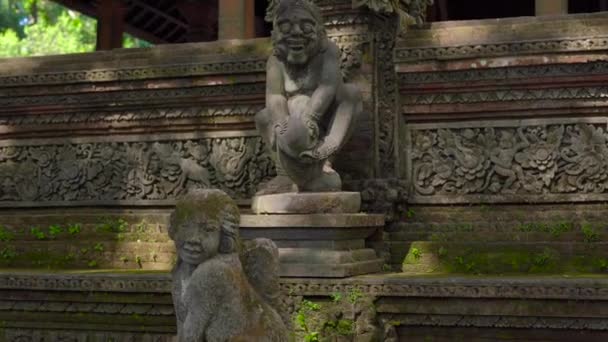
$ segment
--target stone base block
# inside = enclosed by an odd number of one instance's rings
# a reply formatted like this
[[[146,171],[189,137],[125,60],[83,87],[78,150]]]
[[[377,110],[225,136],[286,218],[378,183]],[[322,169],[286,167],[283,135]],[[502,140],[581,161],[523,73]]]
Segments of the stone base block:
[[[278,247],[281,266],[280,273],[281,277],[303,277],[340,278],[373,273],[381,271],[384,261],[378,257],[373,249],[367,248],[365,240],[384,226],[384,215],[354,214],[310,214],[308,215],[242,215],[241,220],[241,236],[245,239],[251,239],[263,237],[272,239]]]
[[[255,214],[296,214],[335,213],[359,213],[361,206],[361,197],[359,192],[324,192],[322,193],[286,193],[257,196],[252,199],[252,209]]]

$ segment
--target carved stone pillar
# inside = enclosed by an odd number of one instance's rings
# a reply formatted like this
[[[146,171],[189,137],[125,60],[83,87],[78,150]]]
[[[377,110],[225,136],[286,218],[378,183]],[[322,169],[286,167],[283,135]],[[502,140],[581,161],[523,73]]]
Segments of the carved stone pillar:
[[[341,173],[347,175],[346,179],[357,180],[377,178],[392,178],[398,176],[398,161],[395,147],[398,142],[397,129],[397,106],[396,77],[392,55],[393,48],[396,37],[397,22],[395,17],[379,17],[365,8],[353,9],[352,0],[317,0],[316,2],[322,9],[329,37],[339,46],[343,53],[342,60],[343,75],[347,81],[355,83],[363,93],[364,113],[352,138],[334,162]]]

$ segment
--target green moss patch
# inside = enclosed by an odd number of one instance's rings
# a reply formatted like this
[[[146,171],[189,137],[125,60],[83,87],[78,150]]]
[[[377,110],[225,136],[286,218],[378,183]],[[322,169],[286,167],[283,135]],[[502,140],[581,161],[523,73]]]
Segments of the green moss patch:
[[[588,273],[608,273],[608,251],[600,246],[591,247],[586,243],[558,244],[500,244],[464,243],[413,242],[403,262],[403,272],[486,274],[516,274],[520,273],[533,274]]]

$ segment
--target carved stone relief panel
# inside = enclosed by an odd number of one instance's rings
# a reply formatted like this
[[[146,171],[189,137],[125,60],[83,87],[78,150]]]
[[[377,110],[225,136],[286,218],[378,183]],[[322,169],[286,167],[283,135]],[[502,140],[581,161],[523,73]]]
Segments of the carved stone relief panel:
[[[570,201],[608,198],[608,128],[606,119],[539,120],[481,123],[477,126],[445,125],[441,128],[432,128],[428,125],[410,125],[408,147],[409,170],[413,201],[426,202],[466,201],[473,200]]]
[[[117,201],[121,203],[155,200],[171,200],[192,188],[205,188],[212,187],[221,189],[237,199],[249,198],[256,190],[257,184],[269,178],[274,172],[273,162],[267,157],[261,138],[245,136],[225,137],[221,136],[185,139],[170,138],[147,141],[121,141],[97,140],[73,142],[27,146],[0,146],[0,206],[9,206],[17,202],[27,202],[33,205],[44,205],[50,202],[99,201],[110,203]]]

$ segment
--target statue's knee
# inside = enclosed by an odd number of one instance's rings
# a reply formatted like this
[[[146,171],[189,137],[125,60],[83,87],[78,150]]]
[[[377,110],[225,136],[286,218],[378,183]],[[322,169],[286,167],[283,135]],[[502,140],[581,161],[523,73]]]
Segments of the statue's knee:
[[[258,112],[257,112],[254,119],[255,119],[256,126],[260,127],[264,127],[268,126],[269,122],[270,119],[268,110],[265,108]]]

